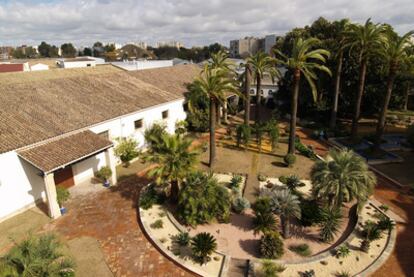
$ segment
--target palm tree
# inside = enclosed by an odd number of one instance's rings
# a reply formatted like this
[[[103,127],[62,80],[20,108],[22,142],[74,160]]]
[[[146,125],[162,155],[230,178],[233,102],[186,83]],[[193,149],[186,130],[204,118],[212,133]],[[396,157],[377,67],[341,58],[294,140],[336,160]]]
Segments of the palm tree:
[[[334,239],[334,235],[338,232],[339,228],[339,225],[341,222],[342,215],[340,209],[334,208],[326,208],[321,210],[321,214],[322,220],[320,224],[320,236],[322,241],[326,242],[330,242]]]
[[[345,150],[339,151],[335,150],[331,150],[328,157],[323,161],[316,162],[311,171],[312,191],[314,196],[318,199],[327,201],[327,205],[337,208],[340,208],[343,202],[347,202],[356,199],[360,203],[366,201],[373,191],[376,181],[375,175],[368,169],[368,166],[362,158],[350,150]]]
[[[273,213],[255,213],[255,217],[253,220],[254,230],[254,234],[263,233],[263,234],[272,231],[276,230],[276,223],[277,223]]]
[[[412,36],[414,33],[413,31],[408,32],[400,38],[392,29],[388,29],[386,35],[387,33],[388,42],[385,46],[383,50],[383,55],[388,63],[388,75],[386,89],[386,93],[383,105],[378,122],[377,126],[375,143],[374,146],[374,150],[379,150],[383,133],[385,128],[385,121],[393,89],[393,85],[401,63],[409,57],[407,51],[411,43]]]
[[[144,153],[142,157],[144,161],[149,162],[155,166],[148,171],[148,177],[155,177],[156,184],[164,184],[169,183],[171,186],[171,192],[170,196],[173,201],[177,201],[181,181],[186,177],[188,173],[195,169],[198,159],[200,153],[198,149],[191,148],[192,140],[176,134],[171,135],[169,134],[163,134],[155,150]]]
[[[331,72],[327,67],[321,64],[326,63],[326,58],[330,55],[329,51],[317,47],[321,42],[315,38],[311,38],[304,40],[301,38],[297,38],[294,43],[291,57],[288,57],[275,48],[275,55],[282,57],[278,61],[293,71],[294,77],[292,90],[291,111],[290,133],[289,140],[289,146],[288,153],[294,155],[295,151],[295,139],[296,123],[298,99],[300,80],[302,73],[311,88],[314,100],[315,102],[317,98],[317,90],[314,81],[318,78],[315,73],[315,69],[325,72],[331,76]]]
[[[31,235],[26,239],[16,244],[4,257],[0,258],[0,275],[9,277],[12,276],[39,277],[37,276],[74,276],[74,271],[75,263],[63,254],[62,249],[62,245],[54,235],[48,234],[37,237]]]
[[[330,124],[330,128],[333,129],[335,128],[336,124],[338,109],[338,105],[339,97],[341,90],[341,78],[343,61],[344,47],[344,32],[349,21],[348,19],[343,19],[333,23],[337,29],[338,35],[336,43],[336,53],[335,57],[337,61],[335,76],[335,84],[333,104],[331,113]]]
[[[208,262],[210,258],[209,256],[216,250],[217,246],[216,239],[211,234],[206,232],[202,232],[194,236],[191,240],[191,244],[192,252],[196,260],[197,261],[202,265]]]
[[[245,65],[244,80],[244,98],[245,108],[244,123],[245,125],[249,125],[250,119],[250,90],[252,74],[251,64],[250,63],[246,63]]]
[[[368,253],[370,246],[371,242],[372,242],[381,238],[383,230],[379,228],[378,224],[372,221],[366,221],[364,225],[361,233],[362,237],[361,245],[360,246],[362,251]]]
[[[276,190],[272,191],[270,195],[271,199],[271,205],[275,213],[279,215],[281,222],[283,230],[283,234],[284,238],[290,238],[290,219],[293,217],[300,219],[301,215],[300,202],[299,197],[291,193],[288,189],[282,189],[280,190]]]
[[[275,66],[277,61],[271,57],[260,50],[259,52],[252,56],[247,59],[247,63],[250,65],[252,73],[255,79],[256,83],[256,104],[255,119],[256,123],[259,122],[260,111],[261,99],[261,82],[265,74],[269,74],[273,80],[275,76],[276,77],[280,77],[280,72]]]
[[[217,103],[223,103],[226,97],[225,92],[234,92],[238,94],[234,80],[230,75],[229,77],[229,72],[220,68],[216,69],[212,68],[207,64],[199,77],[196,78],[190,87],[190,89],[198,92],[198,95],[204,95],[208,97],[210,101],[210,149],[209,166],[213,167],[214,165],[216,154],[215,136],[216,116],[216,111]]]
[[[384,35],[385,27],[382,25],[372,23],[369,18],[364,25],[356,24],[349,24],[345,33],[345,38],[346,42],[345,46],[350,48],[351,53],[354,49],[359,52],[359,61],[360,65],[359,74],[359,85],[355,100],[355,106],[352,123],[351,140],[356,141],[358,134],[358,123],[360,115],[360,111],[365,85],[366,72],[369,59],[372,55],[377,54],[386,42],[386,39]]]

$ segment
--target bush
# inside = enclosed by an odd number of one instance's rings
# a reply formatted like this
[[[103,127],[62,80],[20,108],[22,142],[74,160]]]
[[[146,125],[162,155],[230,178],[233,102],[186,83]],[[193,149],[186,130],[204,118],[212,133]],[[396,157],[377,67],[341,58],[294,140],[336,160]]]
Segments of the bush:
[[[273,214],[274,213],[255,213],[255,216],[253,220],[254,230],[254,234],[262,233],[264,234],[268,232],[275,231],[277,227],[276,220]]]
[[[302,273],[302,277],[315,277],[316,275],[314,270],[312,269],[310,270],[305,271]]]
[[[160,219],[159,219],[154,222],[150,224],[150,227],[154,229],[159,229],[163,228],[163,221]]]
[[[210,259],[211,254],[216,250],[217,246],[216,239],[210,233],[204,232],[198,234],[191,239],[191,245],[192,251],[195,261],[199,262],[201,265],[207,263]]]
[[[118,142],[118,143],[114,149],[114,154],[127,166],[128,166],[130,161],[135,158],[140,154],[137,150],[137,142],[132,138],[119,138],[115,140]]]
[[[66,202],[70,197],[70,192],[65,187],[61,186],[56,186],[56,192],[57,196],[56,196],[58,204],[61,207],[63,207],[64,202]]]
[[[350,255],[350,250],[348,246],[346,245],[343,245],[339,246],[336,250],[335,256],[338,258],[344,258]]]
[[[406,132],[406,137],[408,142],[413,146],[414,146],[414,124],[410,126],[409,126]]]
[[[272,210],[271,201],[269,197],[259,197],[256,201],[252,208],[255,214],[272,214]]]
[[[293,154],[288,154],[284,157],[284,161],[288,167],[292,167],[296,161],[296,156]]]
[[[194,110],[196,111],[189,112],[188,111],[186,120],[188,123],[188,128],[193,131],[200,132],[204,132],[208,131],[209,127],[209,115],[208,111],[200,110]]]
[[[293,245],[289,246],[289,249],[299,255],[305,257],[312,255],[312,253],[310,249],[308,244],[296,244],[298,245]]]
[[[188,122],[184,120],[180,120],[182,121],[177,121],[175,125],[175,133],[179,135],[183,135],[187,132]]]
[[[191,239],[189,233],[187,232],[182,232],[173,237],[174,242],[181,246],[187,246],[189,243]]]
[[[282,265],[275,263],[269,260],[263,260],[261,264],[260,275],[260,276],[267,277],[277,277],[279,272],[280,273],[282,272],[287,268]]]
[[[322,241],[326,242],[330,242],[334,239],[334,235],[338,232],[342,217],[340,209],[335,209],[326,208],[321,211],[322,215],[322,220],[320,224],[320,237]]]
[[[247,209],[250,208],[250,202],[245,198],[239,196],[235,200],[234,198],[233,205],[233,209],[236,213],[241,214]]]
[[[378,228],[383,231],[391,231],[395,226],[395,222],[388,217],[384,215],[381,214],[380,220],[379,220],[377,224],[378,224]]]
[[[251,128],[250,126],[245,124],[240,124],[242,125],[238,125],[236,129],[236,135],[237,147],[239,147],[243,144],[246,148],[251,138]]]
[[[150,185],[143,191],[141,196],[140,199],[139,205],[142,209],[146,210],[150,208],[155,204],[161,204],[165,201],[165,196],[157,193],[154,185]]]
[[[103,182],[107,181],[112,176],[112,172],[111,168],[107,166],[102,166],[96,173],[96,177],[100,179]]]
[[[300,204],[301,213],[301,217],[300,221],[302,226],[307,227],[317,224],[321,223],[322,222],[322,218],[321,209],[318,204],[315,200],[302,200]]]
[[[316,159],[317,157],[313,150],[310,148],[306,146],[303,143],[302,144],[298,138],[295,142],[295,149],[302,155],[312,159]]]
[[[241,175],[233,174],[233,175],[230,181],[229,185],[231,189],[234,188],[240,188],[240,186],[243,180],[243,177]]]
[[[268,232],[263,235],[260,241],[260,252],[262,256],[263,257],[269,259],[275,259],[279,258],[284,254],[283,243],[282,238],[281,240],[280,235],[278,232],[274,231],[275,232]]]
[[[263,182],[267,180],[267,177],[261,174],[258,174],[258,180],[261,182]]]
[[[151,125],[151,127],[146,129],[144,133],[144,138],[149,148],[149,150],[156,151],[156,147],[160,142],[162,140],[162,136],[167,133],[165,124],[157,123],[155,123]]]
[[[345,270],[335,273],[335,276],[338,277],[348,277],[353,276],[348,272],[350,271],[346,271]]]

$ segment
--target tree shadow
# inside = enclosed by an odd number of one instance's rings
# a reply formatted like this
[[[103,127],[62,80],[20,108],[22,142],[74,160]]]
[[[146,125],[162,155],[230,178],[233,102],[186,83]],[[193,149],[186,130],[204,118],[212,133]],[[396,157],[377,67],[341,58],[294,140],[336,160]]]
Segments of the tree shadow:
[[[271,164],[274,166],[279,167],[283,167],[287,168],[286,164],[282,162],[277,161],[273,161]]]
[[[248,254],[256,258],[260,258],[260,251],[259,253],[260,245],[260,239],[248,239],[244,240],[239,240],[239,244],[242,250],[246,252]]]

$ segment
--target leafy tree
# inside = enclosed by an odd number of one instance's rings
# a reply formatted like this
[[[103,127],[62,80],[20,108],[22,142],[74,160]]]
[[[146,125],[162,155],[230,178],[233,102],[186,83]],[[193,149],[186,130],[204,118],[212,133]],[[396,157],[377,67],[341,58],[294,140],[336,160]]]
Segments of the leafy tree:
[[[264,123],[258,122],[260,123],[255,123],[254,127],[253,125],[254,131],[256,136],[257,146],[259,150],[260,153],[262,149],[263,136],[264,138],[266,127],[267,127]]]
[[[236,127],[236,137],[237,145],[239,148],[242,143],[247,149],[251,136],[251,129],[249,125],[243,124],[241,124]]]
[[[153,151],[153,152],[158,150],[157,147],[162,145],[161,141],[163,137],[163,135],[167,134],[166,127],[166,125],[161,123],[153,123],[151,127],[146,129],[144,133],[144,137],[145,141],[148,145],[149,149],[149,151]]]
[[[137,149],[138,144],[137,143],[132,137],[128,138],[120,138],[116,139],[117,143],[119,143],[115,146],[114,150],[114,154],[123,162],[125,166],[129,166],[129,162],[133,159],[137,157],[139,153]]]
[[[82,55],[85,56],[92,56],[93,54],[92,49],[88,47],[85,47],[83,50],[83,51]]]
[[[319,199],[326,201],[328,206],[340,208],[343,202],[348,202],[354,199],[356,199],[360,204],[366,201],[373,191],[376,181],[375,175],[368,169],[368,166],[362,158],[350,150],[340,150],[342,151],[331,150],[327,159],[323,161],[317,161],[311,170],[312,190],[314,196]]]
[[[210,222],[216,218],[222,221],[226,221],[229,219],[231,202],[229,193],[223,186],[219,185],[218,180],[211,174],[207,174],[200,172],[195,172],[188,175],[185,181],[185,185],[179,194],[178,205],[177,211],[180,218],[187,224],[194,226],[196,225]]]
[[[50,52],[51,45],[50,45],[43,41],[38,47],[39,54],[43,57],[50,57],[49,54],[49,50]]]
[[[216,157],[215,130],[216,124],[216,112],[217,103],[223,103],[225,100],[227,92],[237,92],[234,80],[229,76],[229,72],[224,69],[215,69],[211,68],[207,63],[204,69],[200,76],[196,78],[190,87],[191,90],[195,90],[198,95],[203,95],[209,98],[210,104],[210,145],[209,166],[213,168]]]
[[[300,219],[301,215],[300,204],[299,198],[295,195],[291,193],[288,189],[282,189],[280,190],[275,190],[270,193],[271,203],[274,212],[280,216],[281,222],[283,229],[283,234],[284,238],[290,238],[290,219],[293,217]]]
[[[274,120],[270,120],[267,124],[267,130],[269,137],[272,151],[275,151],[279,140],[279,129],[276,121]]]
[[[9,277],[14,276],[26,276],[30,277],[45,276],[52,276],[61,277],[76,276],[74,271],[75,265],[74,261],[63,254],[62,245],[53,234],[46,234],[38,237],[31,235],[26,239],[18,243],[4,256],[0,258],[0,275]]]
[[[217,245],[216,240],[212,234],[206,232],[202,232],[194,236],[191,240],[191,244],[192,252],[196,261],[200,263],[202,265],[206,263],[210,260],[210,257],[215,250],[217,249]]]
[[[65,43],[61,45],[62,56],[66,58],[71,57],[75,57],[77,52],[75,48],[72,43]]]
[[[56,46],[54,45],[50,47],[48,57],[54,58],[59,57],[59,48]]]
[[[367,67],[368,62],[371,57],[378,54],[380,50],[386,43],[386,39],[384,35],[385,30],[386,30],[384,25],[373,24],[369,18],[364,25],[356,24],[349,24],[345,32],[346,46],[350,48],[350,51],[358,51],[359,67],[359,80],[358,91],[355,98],[354,107],[355,107],[353,116],[352,125],[351,137],[353,141],[356,141],[358,133],[358,121],[359,121],[362,98],[364,91]]]
[[[379,118],[377,126],[375,143],[374,146],[375,150],[379,150],[383,133],[384,131],[386,122],[385,122],[389,104],[391,97],[393,89],[394,82],[400,66],[403,60],[407,59],[408,57],[407,51],[413,37],[414,31],[409,32],[400,37],[395,32],[390,29],[388,29],[386,34],[388,41],[384,48],[381,48],[384,52],[382,56],[388,61],[388,76],[386,88],[386,93],[382,109]]]
[[[317,90],[314,81],[317,80],[317,76],[314,71],[319,70],[331,75],[330,70],[322,64],[326,62],[326,57],[329,57],[330,53],[326,49],[316,48],[321,41],[315,38],[310,38],[305,40],[299,38],[294,41],[292,54],[291,56],[287,56],[277,49],[275,49],[275,54],[282,58],[277,61],[295,72],[294,73],[293,80],[291,106],[291,116],[289,140],[289,145],[288,154],[295,154],[295,141],[296,123],[299,88],[299,84],[302,73],[311,88],[314,99],[315,102],[317,98]]]
[[[252,74],[256,81],[256,103],[255,120],[258,124],[260,115],[261,95],[261,82],[265,74],[269,74],[273,79],[280,76],[280,72],[278,70],[275,66],[276,60],[272,58],[260,50],[259,52],[252,56],[248,57],[247,62],[250,66]]]
[[[142,155],[143,160],[154,165],[155,166],[148,171],[148,177],[154,177],[157,184],[171,184],[171,189],[170,196],[173,201],[177,202],[180,188],[180,184],[184,179],[188,173],[195,169],[200,153],[198,149],[191,148],[192,140],[175,134],[173,135],[163,134],[156,147]]]
[[[321,219],[322,219],[320,223],[320,236],[322,241],[326,242],[330,242],[334,239],[334,235],[339,231],[339,226],[341,222],[342,215],[340,209],[334,208],[326,208],[321,210]]]

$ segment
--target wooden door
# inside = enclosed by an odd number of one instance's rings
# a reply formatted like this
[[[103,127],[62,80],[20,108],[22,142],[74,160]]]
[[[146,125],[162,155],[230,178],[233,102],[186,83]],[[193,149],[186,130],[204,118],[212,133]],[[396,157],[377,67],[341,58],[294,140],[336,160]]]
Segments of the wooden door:
[[[69,166],[62,169],[58,170],[54,172],[54,177],[55,185],[58,186],[58,185],[67,188],[74,186],[74,180],[73,175],[72,168],[73,167]]]

